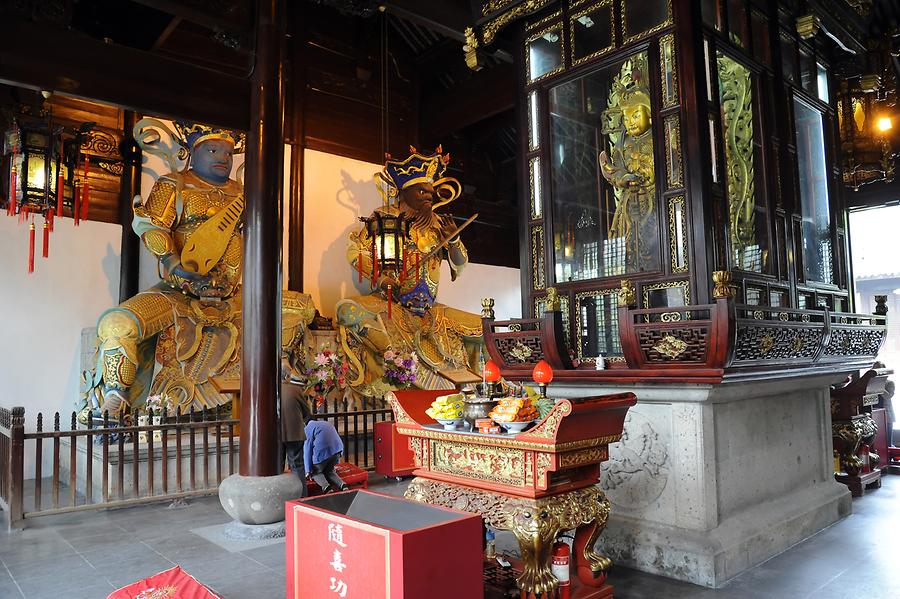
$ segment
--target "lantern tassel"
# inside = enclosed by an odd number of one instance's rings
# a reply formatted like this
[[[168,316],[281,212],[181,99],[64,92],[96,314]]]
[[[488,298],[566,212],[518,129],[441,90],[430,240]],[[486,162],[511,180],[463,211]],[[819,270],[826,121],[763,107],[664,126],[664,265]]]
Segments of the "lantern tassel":
[[[363,278],[362,259],[362,254],[360,253],[357,258],[358,283],[362,284],[361,283]]]
[[[378,259],[377,255],[373,255],[373,280],[372,282],[373,286],[377,285],[377,282],[379,274],[379,268]]]
[[[388,302],[387,309],[387,316],[388,320],[392,320],[392,310],[393,296],[392,285],[387,285],[387,298]]]
[[[11,170],[10,181],[10,186],[7,210],[8,217],[16,214],[16,198],[17,176],[17,172],[14,166]],[[13,154],[13,163],[15,163],[15,154]]]
[[[29,245],[28,268],[28,273],[30,274],[34,272],[35,239],[35,227],[33,221],[29,227]]]
[[[59,217],[63,217],[64,197],[64,177],[62,173],[60,173],[58,178],[57,187],[57,202],[56,213]]]
[[[75,226],[79,226],[80,222],[81,203],[81,199],[83,188],[82,186],[79,186],[75,193],[75,196],[73,210],[73,218]]]
[[[84,178],[82,190],[80,220],[87,220],[90,198],[89,169],[90,162],[88,154],[84,154],[84,165],[83,176]]]
[[[47,215],[47,220],[49,227],[49,232],[53,232],[54,228],[56,213],[54,208],[49,208]]]
[[[49,238],[50,230],[49,225],[46,219],[43,226],[42,255],[43,258],[48,258],[49,254]]]
[[[399,275],[399,283],[403,283],[406,275],[407,261],[406,251],[404,251],[402,257],[402,263]]]

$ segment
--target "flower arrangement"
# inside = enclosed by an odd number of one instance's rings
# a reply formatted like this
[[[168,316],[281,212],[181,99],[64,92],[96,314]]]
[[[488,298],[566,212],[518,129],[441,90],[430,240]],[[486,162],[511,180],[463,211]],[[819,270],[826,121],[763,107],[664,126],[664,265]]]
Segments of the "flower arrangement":
[[[345,386],[345,377],[349,367],[348,363],[341,358],[337,353],[330,350],[324,350],[316,354],[312,364],[305,369],[306,378],[306,393],[314,398],[317,406],[323,406],[327,395],[334,390]]]
[[[384,382],[394,388],[401,389],[410,387],[416,380],[416,372],[418,364],[418,358],[415,352],[405,353],[397,352],[390,350],[385,351],[383,356],[385,365],[384,372]]]
[[[173,414],[175,409],[174,402],[171,401],[168,396],[150,395],[145,399],[145,410],[149,413],[155,415],[161,415],[164,409],[168,411],[169,414]]]

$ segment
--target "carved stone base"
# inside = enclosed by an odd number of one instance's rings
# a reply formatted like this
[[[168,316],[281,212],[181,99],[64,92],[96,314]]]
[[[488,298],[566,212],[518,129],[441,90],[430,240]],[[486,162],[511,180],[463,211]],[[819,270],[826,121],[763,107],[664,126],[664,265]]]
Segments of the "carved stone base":
[[[552,496],[535,499],[520,498],[468,487],[416,477],[410,484],[405,494],[405,498],[426,503],[481,514],[487,523],[496,529],[512,531],[518,541],[522,558],[522,573],[517,580],[519,588],[526,592],[542,594],[554,589],[559,583],[550,570],[550,551],[559,531],[576,529],[573,558],[580,582],[586,586],[599,587],[604,585],[606,573],[613,562],[607,558],[594,553],[593,546],[608,519],[610,506],[602,491],[594,486]]]
[[[574,397],[626,391],[635,392],[639,402],[629,410],[621,441],[609,446],[609,460],[601,465],[601,486],[612,506],[612,513],[597,547],[618,564],[711,587],[719,587],[743,571],[766,560],[849,514],[852,508],[848,489],[834,481],[829,385],[844,376],[838,373],[827,376],[813,376],[711,385],[666,384],[594,385],[554,382],[548,391],[551,396]]]

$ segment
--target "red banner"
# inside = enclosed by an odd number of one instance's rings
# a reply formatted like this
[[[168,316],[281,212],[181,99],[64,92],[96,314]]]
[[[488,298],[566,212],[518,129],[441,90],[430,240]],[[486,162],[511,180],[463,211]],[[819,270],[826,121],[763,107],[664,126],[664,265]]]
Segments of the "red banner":
[[[182,570],[180,566],[175,567],[119,589],[110,594],[106,599],[221,599],[221,597],[213,593],[194,578]]]

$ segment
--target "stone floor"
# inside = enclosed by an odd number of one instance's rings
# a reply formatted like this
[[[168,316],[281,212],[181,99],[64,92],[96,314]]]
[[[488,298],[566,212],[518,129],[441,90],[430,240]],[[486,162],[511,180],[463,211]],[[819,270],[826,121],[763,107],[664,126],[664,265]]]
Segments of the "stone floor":
[[[0,598],[54,599],[58,597],[102,599],[115,589],[178,564],[193,576],[226,598],[266,599],[284,597],[284,541],[249,549],[215,543],[192,531],[228,522],[215,497],[193,500],[181,506],[159,505],[40,518],[30,521],[25,531],[0,534]],[[672,599],[717,597],[739,599],[823,599],[884,598],[900,596],[900,574],[895,574],[891,550],[900,530],[900,476],[888,476],[882,488],[854,501],[854,514],[775,558],[735,578],[723,589],[711,590],[623,568],[615,568],[610,576],[617,599]],[[372,486],[378,491],[401,494],[406,484],[389,481]],[[498,539],[499,550],[513,550],[512,539],[507,534]]]

